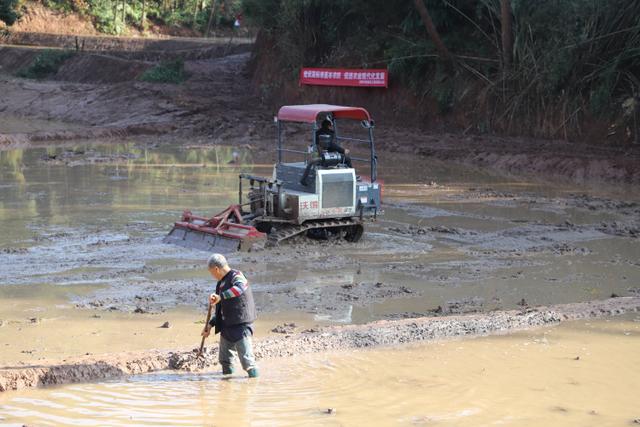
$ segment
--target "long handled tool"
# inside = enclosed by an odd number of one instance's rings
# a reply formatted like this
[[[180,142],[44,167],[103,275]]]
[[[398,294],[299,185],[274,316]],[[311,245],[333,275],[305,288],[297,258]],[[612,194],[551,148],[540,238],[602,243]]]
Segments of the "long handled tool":
[[[208,310],[205,323],[205,327],[210,324],[209,323],[211,319],[212,311],[212,305],[213,304],[209,303]],[[204,335],[202,338],[200,347],[196,357],[197,358],[201,357],[203,353],[204,345],[206,337]]]

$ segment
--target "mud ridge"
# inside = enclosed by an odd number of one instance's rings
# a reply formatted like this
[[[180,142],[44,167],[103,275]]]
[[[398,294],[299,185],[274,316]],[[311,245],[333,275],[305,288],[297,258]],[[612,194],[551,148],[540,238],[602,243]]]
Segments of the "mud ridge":
[[[508,311],[497,311],[488,313],[459,316],[427,317],[398,320],[384,320],[362,325],[339,326],[308,330],[276,337],[271,336],[255,341],[255,355],[260,359],[286,357],[307,353],[396,345],[463,337],[472,337],[506,333],[556,324],[564,321],[611,316],[640,311],[640,297],[635,296],[580,303],[575,303]],[[64,360],[60,363],[42,363],[36,366],[21,366],[0,368],[0,391],[16,390],[24,388],[80,382],[89,382],[168,369],[196,371],[217,365],[217,351],[214,338],[208,341],[212,347],[207,350],[203,358],[195,358],[195,350],[184,350],[175,352],[154,350],[145,352],[82,357]]]
[[[199,59],[220,57],[222,52],[232,51],[236,53],[249,51],[253,43],[253,39],[244,37],[196,38],[172,37],[131,37],[77,34],[57,34],[28,31],[12,31],[0,39],[3,43],[18,46],[44,47],[77,50],[88,52],[108,52],[113,55],[130,58],[149,58],[148,54],[161,56],[164,61],[171,54],[181,55],[183,59]]]
[[[176,129],[175,125],[164,123],[155,123],[143,124],[145,123],[126,126],[99,127],[73,130],[46,131],[29,133],[18,133],[6,134],[0,133],[0,149],[7,149],[29,147],[42,143],[64,141],[104,138],[119,138],[136,135],[143,135],[162,134]]]

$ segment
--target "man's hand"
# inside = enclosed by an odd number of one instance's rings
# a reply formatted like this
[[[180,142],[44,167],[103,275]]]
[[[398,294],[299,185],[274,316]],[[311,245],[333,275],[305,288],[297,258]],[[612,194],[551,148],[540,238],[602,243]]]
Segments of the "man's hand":
[[[221,299],[220,295],[213,293],[210,296],[210,303],[212,306],[215,305],[221,301]]]
[[[344,152],[345,155],[347,155],[351,152],[350,151],[349,149],[345,149]]]
[[[210,325],[206,325],[201,334],[201,336],[206,338],[207,337],[210,335],[211,326]]]

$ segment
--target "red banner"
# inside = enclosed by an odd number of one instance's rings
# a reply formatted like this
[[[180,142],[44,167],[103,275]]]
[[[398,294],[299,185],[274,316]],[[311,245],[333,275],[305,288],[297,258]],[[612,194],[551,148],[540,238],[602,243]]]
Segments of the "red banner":
[[[311,85],[342,86],[367,87],[388,87],[388,69],[341,69],[319,68],[302,68],[300,72],[300,84]]]

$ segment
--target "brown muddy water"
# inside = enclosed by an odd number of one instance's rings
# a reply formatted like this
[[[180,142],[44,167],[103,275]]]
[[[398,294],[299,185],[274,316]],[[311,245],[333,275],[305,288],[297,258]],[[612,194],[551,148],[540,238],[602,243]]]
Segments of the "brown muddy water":
[[[295,321],[298,328],[316,324],[362,323],[378,319],[516,308],[523,304],[535,305],[583,301],[640,293],[640,199],[637,188],[595,189],[525,182],[462,166],[399,155],[381,155],[379,176],[384,182],[384,216],[369,228],[359,244],[306,242],[230,256],[232,265],[245,271],[252,282],[265,333],[278,323]],[[8,337],[0,354],[0,363],[29,363],[42,359],[78,354],[40,336],[37,344],[27,338],[73,323],[84,315],[87,330],[73,336],[88,341],[91,352],[130,348],[133,334],[136,343],[152,343],[155,338],[161,349],[193,342],[187,333],[202,316],[207,296],[213,285],[204,266],[207,254],[160,243],[185,207],[199,214],[213,214],[237,200],[237,177],[240,172],[269,175],[272,156],[259,150],[212,145],[179,145],[146,140],[132,140],[106,144],[68,144],[64,146],[0,151],[0,322],[0,334]],[[166,320],[172,321],[172,334],[156,328]],[[128,326],[122,331],[118,319]]]
[[[329,354],[324,353],[261,361],[261,378],[252,381],[238,374],[226,379],[216,373],[180,374],[163,372],[96,384],[83,384],[2,394],[0,398],[0,423],[9,426],[33,425],[42,426],[122,426],[126,425],[219,426],[247,425],[290,426],[308,425],[337,426],[432,426],[481,426],[496,425],[519,426],[630,426],[640,415],[638,401],[640,390],[640,318],[635,314],[611,320],[568,322],[555,327],[484,338]]]

